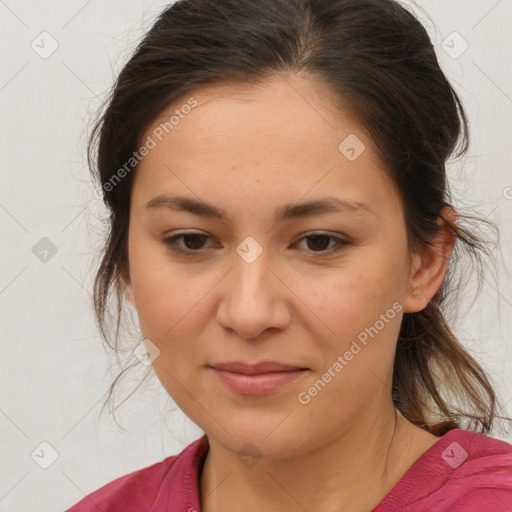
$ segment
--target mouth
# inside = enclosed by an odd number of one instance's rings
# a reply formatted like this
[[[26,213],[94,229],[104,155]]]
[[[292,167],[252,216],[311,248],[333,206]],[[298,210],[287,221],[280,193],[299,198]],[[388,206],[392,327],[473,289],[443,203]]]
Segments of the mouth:
[[[246,395],[266,395],[274,393],[310,372],[308,368],[294,366],[273,362],[263,362],[256,364],[249,364],[238,362],[216,364],[208,367],[227,388],[236,393]]]

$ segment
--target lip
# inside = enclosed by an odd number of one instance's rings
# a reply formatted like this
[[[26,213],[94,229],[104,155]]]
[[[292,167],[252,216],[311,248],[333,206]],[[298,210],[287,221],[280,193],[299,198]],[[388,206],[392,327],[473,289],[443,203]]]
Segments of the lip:
[[[274,362],[262,362],[255,364],[249,364],[238,362],[216,364],[209,367],[226,386],[233,391],[239,394],[252,395],[265,395],[274,393],[283,387],[299,378],[309,371],[307,368],[282,364]]]

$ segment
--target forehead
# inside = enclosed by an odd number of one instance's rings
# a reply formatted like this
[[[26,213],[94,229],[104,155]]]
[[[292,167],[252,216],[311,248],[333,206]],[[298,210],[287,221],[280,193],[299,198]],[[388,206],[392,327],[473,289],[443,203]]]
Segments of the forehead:
[[[294,140],[298,143],[305,138],[317,142],[321,140],[326,144],[332,141],[336,142],[345,131],[350,130],[364,131],[347,112],[339,110],[340,99],[324,84],[311,76],[275,76],[257,84],[246,83],[220,82],[200,87],[178,99],[158,117],[148,131],[148,133],[165,124],[175,112],[181,118],[174,120],[172,130],[175,140],[190,139],[191,132],[199,132],[208,139],[228,134],[242,137],[246,133],[252,137],[256,135],[260,141],[273,138],[277,141]],[[193,99],[196,105],[189,113],[187,105]],[[326,136],[329,131],[331,136]]]
[[[135,186],[143,191],[145,196],[173,191],[177,186],[184,192],[193,192],[197,197],[216,196],[237,191],[239,199],[256,194],[279,198],[285,194],[288,201],[297,200],[309,193],[341,190],[354,201],[363,200],[361,190],[367,188],[365,200],[377,200],[378,192],[387,192],[389,181],[371,141],[357,121],[341,108],[331,92],[322,84],[303,77],[280,77],[262,84],[218,83],[199,88],[177,100],[156,119],[143,136],[155,138],[156,145],[142,161],[137,170]],[[346,139],[360,153],[355,160],[346,157]]]

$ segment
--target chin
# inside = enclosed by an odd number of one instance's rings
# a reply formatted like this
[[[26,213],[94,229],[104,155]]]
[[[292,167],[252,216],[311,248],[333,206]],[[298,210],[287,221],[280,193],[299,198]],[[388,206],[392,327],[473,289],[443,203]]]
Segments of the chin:
[[[308,444],[311,440],[310,436],[297,425],[287,424],[281,420],[287,416],[283,414],[277,422],[274,416],[266,421],[260,416],[256,418],[242,420],[232,419],[227,427],[228,432],[216,425],[210,430],[203,429],[211,439],[222,445],[225,449],[237,454],[242,458],[246,457],[254,459],[276,459],[296,456],[309,449]]]

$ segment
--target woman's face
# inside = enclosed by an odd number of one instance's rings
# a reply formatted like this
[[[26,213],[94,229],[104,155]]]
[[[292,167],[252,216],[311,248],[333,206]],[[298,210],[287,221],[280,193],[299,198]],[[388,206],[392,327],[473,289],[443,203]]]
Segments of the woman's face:
[[[334,440],[363,419],[369,423],[390,408],[394,349],[403,312],[407,312],[411,275],[404,216],[399,196],[372,147],[372,143],[353,119],[328,102],[328,93],[305,78],[278,78],[260,87],[220,84],[198,90],[163,113],[142,138],[148,149],[134,176],[129,227],[129,293],[138,313],[143,337],[149,340],[149,354],[159,354],[152,362],[161,383],[182,410],[212,438],[233,452],[252,450],[259,456],[280,457],[304,452]],[[324,207],[300,206],[325,201]]]

